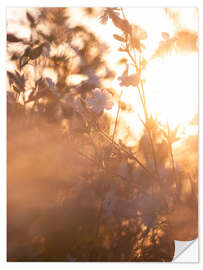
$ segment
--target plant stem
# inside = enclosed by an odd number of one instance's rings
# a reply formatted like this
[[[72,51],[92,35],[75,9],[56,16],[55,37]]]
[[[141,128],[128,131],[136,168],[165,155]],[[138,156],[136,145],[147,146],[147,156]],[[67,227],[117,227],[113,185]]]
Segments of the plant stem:
[[[176,189],[178,189],[178,184],[177,180],[175,167],[175,163],[173,155],[172,144],[170,139],[171,135],[170,132],[171,134],[168,122],[167,123],[168,139],[168,143],[169,149],[171,160],[173,172],[174,177],[176,185]]]
[[[112,143],[112,138],[111,138],[102,130],[97,126],[97,130],[99,131],[101,135],[105,137],[107,140],[111,142],[111,143],[117,150],[122,151],[127,154],[127,156],[131,159],[136,161],[144,170],[148,175],[149,176],[153,178],[154,177],[153,175],[134,155],[129,152],[123,147],[119,144],[113,141]],[[84,114],[79,112],[82,117],[88,121],[88,118]],[[90,112],[92,111],[87,108],[85,109]],[[80,97],[80,99],[84,101],[85,103],[85,100],[84,99]]]
[[[152,150],[152,155],[154,163],[155,171],[158,178],[159,185],[160,184],[161,184],[159,172],[157,162],[156,153],[151,130],[148,125],[149,121],[149,118],[147,110],[146,102],[146,98],[144,93],[144,89],[143,82],[141,79],[141,82],[140,82],[143,95],[143,108],[145,116],[146,129],[149,137]],[[141,70],[141,67],[140,68]]]
[[[114,142],[113,144],[115,148],[118,148],[116,149],[121,150],[128,155],[128,159],[129,158],[136,161],[144,170],[148,175],[149,176],[153,178],[153,176],[149,170],[137,159],[134,155],[128,152],[125,148],[118,144],[117,144]],[[99,129],[98,130],[104,137],[112,142],[112,140],[106,133]]]
[[[132,54],[131,54],[128,42],[128,35],[125,33],[124,32],[126,41],[126,46],[127,52],[132,61],[136,68],[136,72],[137,71],[139,70],[136,62],[136,59],[135,51],[132,52],[134,52],[134,56],[135,58],[133,58]],[[127,19],[124,12],[123,8],[120,8],[124,19],[125,20],[127,21]],[[132,38],[132,34],[130,37],[132,42],[133,43],[134,43]]]
[[[110,153],[110,156],[112,151],[114,141],[114,137],[115,137],[116,130],[118,119],[119,114],[120,110],[120,100],[123,92],[121,91],[119,98],[118,107],[116,118],[113,132],[112,139],[112,145]]]
[[[137,87],[142,105],[144,111],[145,117],[145,122],[148,124],[145,124],[150,141],[150,142],[152,149],[152,155],[154,163],[155,171],[158,179],[159,185],[160,183],[160,177],[158,169],[156,154],[154,144],[152,137],[151,131],[148,126],[149,119],[147,111],[146,100],[144,92],[143,82],[141,79],[140,83],[141,85],[141,89],[139,88],[139,84]],[[141,74],[142,69],[141,62],[141,55],[140,53],[139,64],[139,68],[138,66],[135,57],[134,59],[130,51],[128,43],[128,37],[126,33],[125,32],[126,42],[126,46],[127,52],[135,67],[136,68],[136,72],[140,72],[140,76]],[[124,19],[127,20],[124,12],[123,8],[120,8]],[[133,43],[132,36],[132,34],[131,37],[130,37]]]

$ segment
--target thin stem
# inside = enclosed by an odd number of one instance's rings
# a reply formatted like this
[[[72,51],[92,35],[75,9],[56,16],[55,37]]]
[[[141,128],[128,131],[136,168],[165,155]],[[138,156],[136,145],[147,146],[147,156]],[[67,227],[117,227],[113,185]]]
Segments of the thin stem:
[[[153,157],[155,170],[158,178],[159,183],[160,185],[160,177],[158,169],[156,154],[154,145],[152,137],[151,130],[149,130],[148,123],[149,118],[148,115],[147,111],[146,100],[144,92],[143,82],[142,79],[140,83],[141,85],[141,91],[138,85],[137,88],[140,96],[140,98],[143,108],[145,116],[145,120],[147,124],[147,130],[150,141],[150,142],[152,149],[152,155]],[[126,40],[126,46],[127,52],[132,61],[135,66],[136,70],[136,72],[140,72],[140,75],[142,70],[141,63],[141,53],[140,55],[139,62],[139,66],[138,68],[137,63],[135,57],[134,59],[131,53],[129,48],[127,34],[125,34]],[[122,7],[120,8],[124,19],[126,20],[126,17]],[[132,35],[131,38],[132,40]],[[142,89],[142,94],[141,92]],[[133,40],[132,41],[133,43]]]
[[[127,52],[133,63],[135,66],[137,72],[139,69],[137,65],[136,61],[133,57],[130,51],[128,44],[126,42],[126,46]]]
[[[150,171],[132,154],[128,152],[125,148],[118,144],[117,144],[114,142],[113,144],[115,148],[118,148],[116,149],[121,150],[128,155],[128,159],[129,158],[136,161],[144,170],[150,177],[154,178]],[[98,130],[104,137],[112,142],[111,138],[104,132],[102,130],[98,129]]]
[[[192,176],[190,174],[189,176],[190,183],[191,189],[192,198],[191,202],[195,208],[198,208],[198,202],[195,190],[195,184],[193,180],[194,180]]]
[[[161,181],[160,183],[160,177],[157,163],[156,154],[154,145],[152,137],[151,130],[150,130],[147,128],[149,136],[152,149],[152,153],[154,162],[155,169],[158,179],[160,185]]]
[[[132,54],[131,54],[128,42],[128,36],[125,32],[124,35],[125,33],[126,42],[126,46],[127,52],[132,61],[136,68],[136,72],[137,71],[139,70],[136,62],[136,59],[135,51],[132,52],[134,52],[134,56],[135,58],[133,58]],[[124,19],[125,20],[127,21],[127,19],[124,12],[123,8],[120,8]],[[132,34],[131,36],[130,34],[131,42],[134,43],[132,38]],[[133,43],[133,47],[135,47],[134,45]]]
[[[142,92],[142,95],[139,86],[137,86],[138,91],[139,93],[143,108],[145,116],[145,123],[144,125],[147,131],[149,138],[152,150],[152,155],[154,163],[154,165],[157,177],[158,177],[159,184],[161,183],[160,181],[160,177],[158,168],[156,154],[153,140],[152,136],[151,131],[149,128],[148,124],[149,120],[147,109],[146,103],[146,99],[144,91],[143,81],[141,79],[140,83]],[[141,66],[140,68],[140,73],[141,71]]]
[[[157,177],[158,177],[159,184],[161,183],[160,180],[160,176],[158,168],[157,160],[156,155],[156,153],[152,136],[151,131],[149,128],[148,124],[149,120],[147,109],[146,103],[146,99],[144,91],[143,81],[141,80],[140,82],[142,93],[143,94],[141,95],[139,86],[137,86],[138,92],[139,90],[140,98],[142,103],[145,116],[145,120],[146,124],[145,125],[149,138],[152,150],[152,153],[154,164],[155,169]],[[141,72],[141,65],[140,67],[140,74]],[[142,99],[141,97],[142,96]]]
[[[123,8],[120,8],[124,19],[127,20],[124,12]]]
[[[168,138],[168,143],[169,149],[171,160],[173,172],[174,177],[176,185],[176,188],[178,188],[178,184],[176,174],[175,163],[174,159],[173,154],[172,144],[170,138],[171,137],[169,125],[167,120],[167,124]]]
[[[144,103],[146,113],[147,115],[147,110],[146,99],[145,95],[144,90],[143,80],[140,81],[142,93],[143,97]],[[141,69],[140,72],[141,74]]]
[[[76,154],[77,153],[86,160],[87,160],[93,164],[95,165],[95,161],[94,158],[90,157],[89,157],[85,154],[80,152],[80,151],[75,150]],[[128,178],[125,177],[119,174],[113,173],[110,171],[107,172],[109,173],[113,176],[121,178],[121,179],[127,183],[129,183],[129,182]],[[141,188],[140,186],[136,185],[136,183],[134,183],[135,187],[141,192],[146,195],[147,195],[146,191]],[[105,171],[106,169],[105,167],[101,167],[97,165],[99,169],[101,169]]]
[[[160,179],[159,172],[158,170],[156,157],[155,152],[154,146],[151,134],[151,132],[144,121],[143,121],[139,115],[138,114],[140,121],[141,121],[143,125],[146,129],[147,130],[150,141],[150,143],[152,147],[152,152],[154,163],[155,169],[159,182],[160,185]]]
[[[145,107],[145,102],[140,89],[138,85],[137,87],[139,94],[140,98],[143,108]]]
[[[118,119],[119,114],[120,110],[120,100],[123,92],[122,90],[119,97],[118,108],[115,122],[114,129],[112,137],[112,147],[110,153],[111,154],[113,146],[115,134],[116,132],[116,130]]]
[[[97,126],[97,129],[100,133],[102,135],[108,140],[110,141],[115,148],[117,148],[117,150],[121,151],[121,150],[128,155],[129,158],[136,161],[144,170],[149,176],[153,178],[154,177],[146,167],[132,154],[130,153],[123,147],[121,145],[114,142],[112,142],[112,138],[111,138],[102,130]],[[79,112],[82,117],[88,121],[87,117],[83,114]],[[85,109],[90,112],[92,111],[87,108]],[[85,103],[85,100],[84,99],[80,97],[80,99],[84,101]]]

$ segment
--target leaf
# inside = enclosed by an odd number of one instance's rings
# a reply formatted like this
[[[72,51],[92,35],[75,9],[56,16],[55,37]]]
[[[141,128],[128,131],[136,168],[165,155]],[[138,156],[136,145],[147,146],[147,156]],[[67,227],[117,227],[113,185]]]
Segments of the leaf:
[[[117,40],[123,42],[125,42],[125,38],[122,37],[122,36],[115,34],[112,36]]]
[[[176,40],[176,46],[175,48],[177,52],[194,52],[198,50],[198,34],[195,32],[194,32],[187,30],[183,30],[178,32],[177,32],[175,36]]]
[[[19,53],[15,52],[14,52],[11,57],[10,60],[13,60],[11,61],[19,59],[20,55]]]
[[[21,42],[24,40],[22,39],[17,37],[13,34],[7,34],[7,41],[10,42]]]
[[[26,48],[24,52],[23,56],[29,56],[29,55],[31,51],[31,47],[30,46],[26,47]]]
[[[140,75],[138,72],[137,74],[133,74],[129,76],[122,75],[122,76],[118,78],[121,82],[120,85],[123,86],[127,86],[125,87],[132,86],[138,86],[140,79]]]
[[[53,82],[51,78],[47,77],[45,78],[47,85],[48,83],[49,88],[54,95],[59,97],[60,95],[60,93],[58,93],[56,87],[55,88],[55,83]]]
[[[12,84],[14,80],[15,76],[12,72],[8,71],[7,70],[7,74],[9,78],[9,83]]]
[[[26,14],[27,19],[29,20],[30,24],[31,27],[35,27],[36,25],[34,17],[27,11]]]
[[[168,40],[170,37],[170,35],[166,32],[162,32],[161,34],[164,40]]]
[[[170,132],[170,136],[169,139],[172,145],[175,141],[176,142],[179,141],[181,138],[177,136],[177,135],[179,131],[180,126],[178,124],[175,129]]]
[[[19,60],[19,64],[20,72],[21,70],[24,66],[28,64],[29,60],[29,59],[30,58],[26,57],[21,56]]]
[[[43,44],[31,50],[29,54],[30,59],[35,60],[36,59],[41,55],[42,51],[44,45]]]
[[[19,93],[25,91],[23,90],[22,90],[14,86],[13,85],[13,89],[19,94]]]
[[[105,24],[107,23],[109,17],[113,16],[113,15],[115,16],[119,16],[119,11],[118,13],[119,8],[104,8],[104,10],[103,14],[100,18],[100,23]]]
[[[167,40],[161,41],[160,40],[159,45],[158,47],[152,56],[151,59],[154,59],[160,57],[165,57],[163,56],[171,54],[172,50],[175,48],[176,38],[172,38]]]
[[[127,20],[125,19],[121,19],[120,17],[113,15],[109,18],[111,18],[114,25],[118,28],[125,33],[129,33],[130,35],[131,31],[131,26]]]
[[[51,78],[47,77],[46,76],[46,81],[51,91],[56,91],[55,84],[52,80]]]
[[[15,73],[15,74],[11,72],[8,71],[7,74],[9,78],[9,81],[10,85],[13,85],[13,89],[18,93],[23,92],[25,87],[25,81],[24,74],[22,75],[19,74],[17,70]]]
[[[180,125],[177,125],[172,131],[169,127],[167,123],[166,129],[167,127],[167,134],[166,131],[162,129],[162,132],[165,138],[171,145],[175,142],[180,140],[181,138],[178,136],[177,136],[180,129]]]
[[[49,33],[51,34],[46,34],[39,30],[38,33],[40,36],[41,36],[47,41],[51,43],[53,40],[54,42],[54,38],[55,39],[53,34]]]
[[[168,135],[162,128],[162,132],[166,140],[168,140]]]
[[[141,45],[142,45],[139,39],[138,39],[134,37],[133,39],[132,37],[131,47],[137,49],[137,51],[141,52]]]
[[[118,51],[123,52],[127,52],[127,49],[125,48],[120,47],[119,49],[118,47]]]
[[[30,59],[29,60],[29,55],[31,51],[31,46],[30,46],[26,47],[26,48],[23,55],[20,57],[19,62],[19,66],[20,72],[22,68],[26,65],[27,65]]]
[[[148,36],[145,30],[138,25],[132,24],[132,35],[133,37],[138,39],[139,40],[146,40]]]

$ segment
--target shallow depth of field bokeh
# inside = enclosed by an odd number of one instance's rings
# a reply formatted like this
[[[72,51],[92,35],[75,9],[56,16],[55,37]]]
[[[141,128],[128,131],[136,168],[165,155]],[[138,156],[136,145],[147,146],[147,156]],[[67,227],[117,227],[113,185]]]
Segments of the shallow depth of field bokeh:
[[[144,262],[149,261],[172,261],[174,254],[174,240],[189,241],[198,237],[198,10],[193,8],[7,8],[7,224],[7,251],[8,261],[62,261],[71,262],[86,261],[90,262],[111,261]]]

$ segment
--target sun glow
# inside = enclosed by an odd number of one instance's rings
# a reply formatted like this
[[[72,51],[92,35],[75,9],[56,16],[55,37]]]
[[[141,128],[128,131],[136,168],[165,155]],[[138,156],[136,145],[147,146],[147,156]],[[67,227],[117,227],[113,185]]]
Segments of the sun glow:
[[[185,126],[194,116],[197,112],[198,108],[198,61],[197,54],[193,54],[186,56],[178,55],[174,53],[174,54],[170,56],[165,59],[156,60],[152,62],[149,66],[147,71],[146,90],[149,102],[148,101],[148,106],[151,113],[158,113],[160,119],[164,122],[168,121],[171,128],[173,128],[178,124]]]
[[[146,81],[144,85],[147,102],[148,113],[158,118],[159,121],[163,124],[168,123],[171,129],[174,129],[178,124],[182,128],[186,128],[188,124],[198,112],[198,58],[197,54],[183,55],[179,55],[174,52],[171,56],[169,56],[164,59],[157,59],[152,61],[145,72]],[[131,87],[121,88],[116,78],[113,83],[113,86],[119,94],[122,90],[123,92],[121,100],[122,101],[130,105],[133,111],[129,112],[121,112],[120,115],[131,129],[135,137],[140,135],[142,130],[143,126],[139,118],[144,119],[143,109],[140,102],[137,88]],[[114,119],[116,115],[117,107],[114,107],[110,113]],[[190,135],[191,131],[186,135]]]
[[[172,54],[162,58],[158,58],[150,61],[144,73],[145,81],[144,87],[147,101],[148,112],[154,116],[157,116],[161,123],[165,124],[168,122],[171,129],[175,128],[175,126],[179,125],[183,128],[187,127],[188,123],[193,119],[194,115],[198,113],[198,53],[191,53],[184,55],[173,51]],[[146,15],[147,9],[127,9],[126,12],[128,18],[130,17],[132,22],[142,25],[148,34],[148,38],[146,42],[146,49],[143,54],[149,59],[158,45],[160,40],[162,39],[161,32],[167,32],[172,36],[176,29],[163,13],[163,9],[148,9],[149,14],[153,14],[156,19],[153,23],[149,23],[149,17]],[[126,123],[130,126],[132,131],[135,135],[139,135],[142,128],[142,124],[138,124],[139,120],[138,116],[144,119],[143,110],[141,106],[137,89],[132,87],[124,88],[123,90],[122,100],[133,107],[133,112],[123,113]],[[188,11],[190,10],[181,10],[180,16],[183,23],[182,27],[187,27],[192,30],[197,30],[197,17],[194,10]],[[119,94],[121,88],[115,80],[113,86]],[[163,23],[159,23],[161,20]]]

